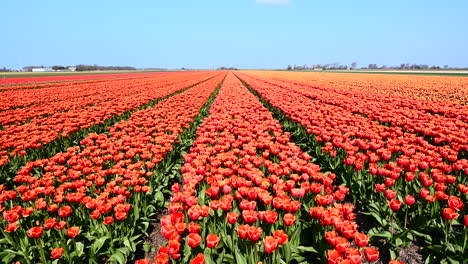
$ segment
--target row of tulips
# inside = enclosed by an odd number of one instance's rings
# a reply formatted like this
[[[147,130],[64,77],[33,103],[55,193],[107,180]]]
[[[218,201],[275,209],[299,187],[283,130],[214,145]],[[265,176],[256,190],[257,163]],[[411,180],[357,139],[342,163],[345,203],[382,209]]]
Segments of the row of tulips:
[[[15,185],[13,189],[0,188],[0,209],[2,216],[0,223],[3,236],[0,240],[0,257],[2,264],[17,261],[24,263],[99,263],[106,261],[114,263],[126,263],[127,259],[135,252],[141,233],[145,233],[157,206],[164,205],[163,191],[171,179],[162,174],[168,171],[173,162],[170,157],[177,154],[172,151],[174,146],[180,144],[179,140],[198,116],[201,109],[207,110],[209,101],[218,84],[223,80],[225,74],[218,74],[214,78],[158,103],[155,107],[151,107],[133,113],[131,117],[108,128],[108,132],[101,134],[91,134],[82,140],[79,145],[48,158],[29,162],[18,171],[14,179]]]
[[[71,135],[100,124],[104,124],[108,120],[122,115],[127,112],[146,105],[154,101],[182,90],[215,76],[218,73],[208,73],[192,73],[176,82],[166,78],[161,84],[159,78],[152,78],[143,82],[144,85],[133,87],[123,81],[112,84],[111,100],[106,100],[96,104],[81,108],[80,107],[63,112],[52,112],[47,116],[32,119],[30,122],[22,124],[5,126],[3,130],[0,130],[0,168],[10,162],[10,158],[12,158],[28,155],[28,160],[41,158],[50,154],[40,150],[44,145],[53,142],[59,142]]]
[[[408,107],[398,104],[399,100],[389,96],[384,100],[372,93],[352,90],[343,92],[326,90],[322,88],[316,88],[305,83],[294,84],[290,82],[277,80],[264,80],[266,83],[280,86],[283,88],[291,90],[323,103],[338,106],[350,112],[362,115],[372,120],[392,127],[394,126],[401,127],[403,131],[420,135],[424,137],[434,145],[447,147],[434,149],[439,152],[448,152],[448,155],[457,156],[459,152],[468,152],[468,123],[463,121],[468,121],[468,107],[464,107],[467,116],[460,114],[454,117],[445,116],[443,111],[436,114],[432,114],[414,107]],[[407,98],[408,105],[416,106],[418,100],[410,98]],[[463,107],[457,104],[458,108]],[[444,109],[451,109],[447,107]]]
[[[142,259],[135,263],[245,263],[291,263],[295,262],[361,263],[364,257],[369,261],[376,261],[380,254],[374,247],[368,247],[368,236],[359,232],[355,220],[354,205],[343,202],[348,191],[348,187],[333,185],[336,174],[321,172],[319,166],[311,162],[311,157],[290,141],[290,134],[284,132],[281,125],[253,94],[249,92],[233,74],[228,74],[211,108],[209,116],[197,131],[197,137],[188,154],[184,155],[185,163],[182,167],[182,185],[176,183],[171,188],[173,193],[168,206],[169,214],[161,218],[161,233],[169,242],[160,248],[154,260]]]
[[[254,72],[256,76],[268,77],[268,79],[284,80],[296,84],[306,84],[315,88],[345,94],[350,93],[354,96],[360,96],[362,93],[366,95],[372,94],[372,101],[381,101],[393,104],[399,107],[405,107],[462,119],[468,121],[468,113],[465,106],[468,99],[468,85],[465,77],[429,76],[373,74],[360,75],[352,74],[343,75],[330,73],[299,73],[277,72],[262,71],[260,72]]]
[[[193,76],[166,76],[162,77],[144,78],[128,80],[111,80],[98,84],[94,83],[90,84],[68,84],[52,88],[45,88],[33,90],[5,92],[0,100],[0,105],[11,108],[0,112],[0,125],[7,129],[7,124],[19,125],[30,120],[30,122],[39,122],[47,116],[68,111],[86,111],[87,107],[100,105],[104,102],[115,101],[119,98],[131,96],[138,96],[148,88],[153,89],[177,83],[187,79],[193,78]],[[125,89],[117,89],[115,88],[125,87]]]
[[[4,78],[0,79],[0,86],[7,86],[26,84],[48,83],[57,82],[65,82],[81,80],[109,79],[114,78],[131,78],[143,76],[159,75],[165,73],[156,73],[149,72],[145,73],[128,73],[106,74],[100,74],[78,75],[56,76],[27,77],[11,78]],[[1,87],[0,90],[8,88],[9,87]]]
[[[44,84],[42,87],[34,89],[27,89],[4,91],[0,100],[0,110],[4,111],[10,109],[20,108],[34,105],[38,105],[60,101],[64,102],[82,97],[86,97],[99,95],[104,96],[110,93],[117,92],[121,92],[115,88],[124,86],[129,90],[142,86],[148,86],[157,84],[161,85],[168,83],[180,81],[194,76],[194,73],[187,72],[180,74],[176,73],[160,75],[144,76],[128,78],[124,78],[105,80],[98,80],[75,82],[56,83]],[[135,90],[134,93],[140,92],[139,90]]]
[[[246,74],[238,74],[242,79],[261,96],[272,109],[279,110],[279,117],[298,138],[303,139],[303,143],[321,159],[322,164],[336,170],[342,171],[340,179],[350,187],[354,196],[354,201],[361,200],[364,211],[375,219],[375,228],[368,233],[376,239],[385,238],[393,248],[392,255],[396,256],[395,249],[407,246],[415,240],[414,235],[422,237],[428,245],[424,253],[429,261],[450,261],[454,263],[463,263],[467,258],[467,230],[468,220],[466,204],[468,196],[468,184],[467,180],[468,164],[467,160],[458,158],[459,152],[445,146],[435,146],[424,139],[397,126],[387,126],[341,107],[321,102],[322,98],[315,101],[303,95],[307,90],[283,84],[275,85],[270,79],[266,82]]]

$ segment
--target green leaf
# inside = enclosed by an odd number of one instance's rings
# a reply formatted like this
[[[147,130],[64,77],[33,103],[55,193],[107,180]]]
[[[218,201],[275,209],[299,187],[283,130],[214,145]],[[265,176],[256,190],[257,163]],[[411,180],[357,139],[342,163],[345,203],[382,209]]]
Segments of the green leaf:
[[[120,252],[116,252],[115,254],[111,255],[108,261],[111,263],[125,264],[126,263],[126,259],[124,255]]]
[[[460,264],[462,263],[449,257],[447,259],[450,264]]]
[[[392,239],[393,235],[388,231],[382,231],[382,232],[371,235],[374,237],[379,237],[384,238],[389,241]]]
[[[123,254],[125,257],[126,259],[131,253],[131,252],[130,248],[122,247],[123,248],[118,248],[117,251]]]
[[[100,250],[103,246],[107,240],[110,240],[110,238],[106,236],[98,239],[92,244],[91,249],[92,255],[98,255],[98,254]]]
[[[2,252],[1,254],[0,252],[0,256],[2,259],[2,263],[11,263],[15,257],[15,254],[8,253],[4,252]]]
[[[136,251],[135,243],[130,242],[129,239],[126,238],[122,241],[124,241],[123,243],[126,247],[132,251]]]
[[[155,193],[155,199],[157,206],[162,206],[164,203],[164,199],[165,201],[163,193],[160,191],[159,191]]]
[[[319,252],[313,247],[298,246],[297,249],[302,252],[309,252],[316,253],[318,254]]]
[[[454,246],[450,243],[448,243],[445,245],[450,252],[455,253],[456,253]]]
[[[236,261],[239,264],[247,264],[246,259],[238,252],[240,251],[235,251]]]
[[[413,230],[411,230],[412,233],[418,236],[423,237],[426,241],[426,243],[427,241],[430,245],[432,241],[432,237],[430,235],[426,234]]]

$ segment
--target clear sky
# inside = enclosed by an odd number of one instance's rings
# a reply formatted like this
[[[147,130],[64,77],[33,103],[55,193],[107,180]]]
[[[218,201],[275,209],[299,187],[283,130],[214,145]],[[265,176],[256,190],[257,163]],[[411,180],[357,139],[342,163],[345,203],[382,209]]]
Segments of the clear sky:
[[[0,67],[19,68],[29,65],[66,65],[87,64],[177,68],[213,68],[221,66],[232,66],[244,68],[285,68],[288,64],[307,65],[332,63],[349,64],[356,61],[360,67],[373,63],[380,65],[398,65],[402,63],[411,63],[468,67],[468,0],[445,1],[423,0],[362,1],[338,0],[333,1],[299,0],[173,0],[166,1],[150,0],[110,0],[3,0],[0,6]]]

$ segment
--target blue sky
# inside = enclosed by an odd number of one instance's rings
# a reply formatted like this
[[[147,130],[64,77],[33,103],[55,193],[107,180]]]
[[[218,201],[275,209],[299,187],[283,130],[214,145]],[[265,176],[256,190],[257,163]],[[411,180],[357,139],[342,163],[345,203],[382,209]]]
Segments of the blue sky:
[[[174,0],[168,1],[146,0],[123,1],[89,0],[68,1],[64,0],[14,0],[1,3],[0,67],[19,68],[28,65],[74,65],[78,64],[127,65],[138,67],[193,68],[213,68],[221,66],[234,66],[244,68],[285,68],[288,64],[307,65],[331,63],[350,64],[356,61],[361,68],[371,63],[390,65],[406,63],[468,67],[468,1],[399,0],[387,1],[336,0],[332,1],[300,0]]]

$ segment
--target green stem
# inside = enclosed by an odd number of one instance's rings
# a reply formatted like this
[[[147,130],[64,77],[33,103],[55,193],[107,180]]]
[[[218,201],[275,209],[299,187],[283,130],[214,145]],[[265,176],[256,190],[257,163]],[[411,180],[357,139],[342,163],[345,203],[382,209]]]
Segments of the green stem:
[[[404,227],[405,231],[406,229],[407,224],[408,212],[408,205],[405,205],[405,214]]]
[[[39,249],[41,260],[43,264],[49,263],[48,262],[46,256],[45,258],[44,245],[42,239],[38,238],[37,242]]]
[[[467,239],[467,235],[468,231],[466,226],[464,229],[464,239],[463,248],[463,252],[467,252],[465,251],[466,247]]]

